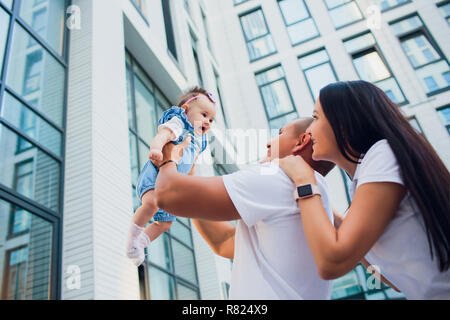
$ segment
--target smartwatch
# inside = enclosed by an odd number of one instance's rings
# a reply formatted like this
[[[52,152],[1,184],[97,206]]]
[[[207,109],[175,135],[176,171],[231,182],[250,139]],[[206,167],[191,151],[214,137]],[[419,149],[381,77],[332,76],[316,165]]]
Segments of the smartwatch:
[[[307,198],[317,195],[321,196],[320,188],[316,185],[310,184],[304,184],[306,185],[301,185],[296,187],[296,189],[294,193],[295,200]]]

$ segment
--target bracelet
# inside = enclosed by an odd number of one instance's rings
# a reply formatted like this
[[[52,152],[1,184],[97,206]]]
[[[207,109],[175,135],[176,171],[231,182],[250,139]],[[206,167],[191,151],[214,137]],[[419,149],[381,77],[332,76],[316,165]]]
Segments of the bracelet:
[[[176,166],[178,166],[177,162],[173,160],[169,160],[167,161],[166,161],[159,166],[158,169],[160,169],[160,168],[168,163],[172,162],[176,164]]]

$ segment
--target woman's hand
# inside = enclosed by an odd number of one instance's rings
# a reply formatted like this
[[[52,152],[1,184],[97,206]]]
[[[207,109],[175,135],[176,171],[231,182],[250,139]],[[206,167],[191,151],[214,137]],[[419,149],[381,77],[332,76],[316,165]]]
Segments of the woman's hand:
[[[173,160],[174,161],[178,164],[186,147],[188,146],[191,141],[191,136],[187,136],[183,142],[177,145],[173,143],[170,142],[165,145],[162,151],[163,155],[163,159],[159,164],[158,162],[158,166],[165,162],[169,160]]]
[[[291,179],[296,185],[307,184],[316,184],[316,180],[314,175],[314,171],[306,161],[300,156],[295,156],[291,155],[280,159],[276,159],[272,162],[278,163],[281,168]]]

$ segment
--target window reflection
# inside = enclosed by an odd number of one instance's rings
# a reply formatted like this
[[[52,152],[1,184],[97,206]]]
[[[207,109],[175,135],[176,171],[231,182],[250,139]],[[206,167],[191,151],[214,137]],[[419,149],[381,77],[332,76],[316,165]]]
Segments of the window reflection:
[[[34,215],[29,212],[2,199],[0,199],[0,248],[0,260],[4,261],[0,269],[1,299],[6,300],[31,300],[48,299],[49,295],[52,246],[52,227],[50,223]]]
[[[333,83],[337,81],[331,62],[327,53],[325,49],[316,52],[299,58],[299,64],[303,71],[314,100],[317,100],[319,96],[320,90],[328,84]]]
[[[413,16],[391,24],[392,29],[399,39],[403,50],[415,71],[427,94],[431,95],[450,88],[450,67],[444,56],[441,54],[437,45],[432,39],[419,16]]]
[[[282,123],[290,119],[299,117],[292,101],[283,70],[281,66],[278,66],[271,69],[256,74],[255,77],[263,100],[263,104],[266,110],[269,122],[271,128],[277,125],[283,126],[287,123]]]
[[[261,9],[257,10],[240,17],[242,27],[247,44],[248,49],[251,61],[265,56],[275,52],[276,48],[265,21],[263,13]]]
[[[385,92],[390,99],[395,103],[402,103],[406,100],[396,80],[391,73],[387,65],[384,61],[374,38],[370,32],[344,42],[344,46],[351,57],[357,73],[362,80],[374,83]]]

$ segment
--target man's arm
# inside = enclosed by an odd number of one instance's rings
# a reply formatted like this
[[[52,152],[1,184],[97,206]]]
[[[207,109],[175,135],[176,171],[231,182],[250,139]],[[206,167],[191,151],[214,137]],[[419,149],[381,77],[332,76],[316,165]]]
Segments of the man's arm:
[[[171,161],[160,168],[156,183],[155,189],[158,207],[177,216],[220,221],[239,220],[240,216],[236,209],[225,188],[222,177],[203,177],[187,176],[177,172],[176,164]],[[178,163],[186,146],[190,143],[190,136],[183,143],[176,145],[169,143],[163,148],[164,162],[170,160],[176,161]]]
[[[234,249],[235,231],[235,227],[228,222],[210,221],[199,219],[192,219],[195,226],[203,238],[208,244],[210,246],[214,253],[225,258],[232,259],[234,258]]]

